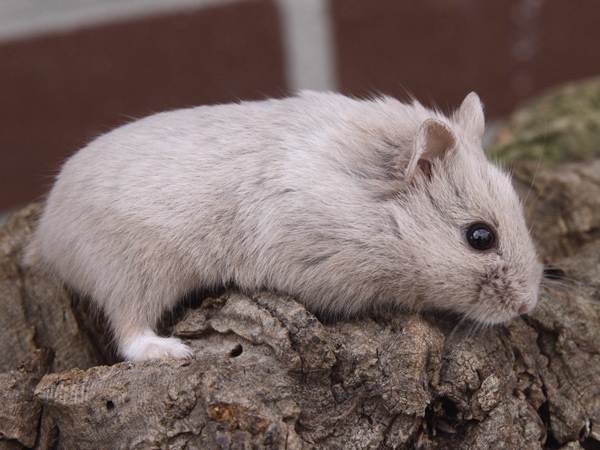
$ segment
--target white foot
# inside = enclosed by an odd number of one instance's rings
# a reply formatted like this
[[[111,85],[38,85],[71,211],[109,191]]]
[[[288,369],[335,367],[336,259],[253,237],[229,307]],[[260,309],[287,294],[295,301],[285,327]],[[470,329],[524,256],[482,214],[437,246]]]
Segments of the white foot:
[[[178,339],[171,337],[167,338],[158,336],[153,332],[148,330],[144,332],[128,339],[124,342],[121,348],[121,353],[126,360],[135,361],[141,361],[149,359],[163,358],[186,359],[192,358],[193,354],[192,350]]]

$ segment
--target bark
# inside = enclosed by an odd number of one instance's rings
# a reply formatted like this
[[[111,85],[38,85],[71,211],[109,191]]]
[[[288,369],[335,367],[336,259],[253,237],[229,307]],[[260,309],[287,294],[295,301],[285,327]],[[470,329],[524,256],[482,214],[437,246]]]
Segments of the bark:
[[[20,261],[40,207],[33,205],[16,214],[0,232],[0,393],[0,449],[34,448],[39,449],[432,449],[600,449],[600,159],[549,166],[535,162],[519,164],[514,169],[515,186],[522,195],[543,260],[551,267],[536,310],[505,325],[479,331],[445,314],[411,314],[389,311],[357,320],[323,323],[293,299],[277,293],[259,292],[249,297],[234,290],[185,307],[171,330],[193,347],[197,358],[187,361],[158,360],[139,363],[115,362],[108,344],[110,337],[101,319],[90,312],[88,303],[68,294],[55,280],[25,268]]]
[[[76,297],[71,298],[61,284],[44,274],[27,269],[22,263],[24,250],[40,209],[40,205],[32,204],[11,217],[5,226],[0,229],[0,330],[0,348],[4,350],[0,359],[0,371],[11,370],[35,349],[47,347],[53,349],[56,355],[54,362],[54,371],[62,371],[76,367],[87,368],[100,364],[110,359],[109,355],[102,356],[102,340],[94,339],[92,331],[96,326],[86,327],[83,321],[96,322],[84,313],[85,306],[80,305]]]
[[[0,435],[9,440],[13,440],[11,446],[19,448],[14,440],[32,448],[36,441],[37,430],[41,416],[42,405],[34,396],[34,391],[42,376],[49,372],[54,358],[53,351],[46,349],[41,349],[33,352],[13,371],[0,374],[0,388],[3,400],[0,404]]]
[[[546,166],[536,162],[521,163],[514,168],[513,181],[517,190],[525,201],[525,210],[532,227],[532,233],[538,245],[538,249],[545,263],[550,264],[557,262],[562,258],[579,254],[585,245],[600,240],[600,159],[578,163],[570,162],[555,166]]]

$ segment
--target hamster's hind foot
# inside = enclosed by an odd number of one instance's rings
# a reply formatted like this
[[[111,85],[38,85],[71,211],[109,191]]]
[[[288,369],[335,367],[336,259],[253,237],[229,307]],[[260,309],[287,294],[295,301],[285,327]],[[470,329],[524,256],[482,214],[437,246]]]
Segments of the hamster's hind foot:
[[[159,358],[189,359],[194,356],[192,350],[178,339],[171,337],[159,337],[150,329],[126,339],[120,347],[121,353],[125,360],[134,361],[140,361]]]

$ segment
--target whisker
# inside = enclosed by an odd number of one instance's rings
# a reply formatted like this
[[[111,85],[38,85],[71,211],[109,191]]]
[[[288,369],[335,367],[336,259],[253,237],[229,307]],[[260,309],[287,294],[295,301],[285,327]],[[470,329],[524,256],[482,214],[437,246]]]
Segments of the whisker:
[[[455,336],[458,336],[458,332],[461,331],[463,326],[467,321],[468,320],[466,316],[463,316],[456,324],[448,336],[446,340],[447,342],[453,340]]]
[[[531,233],[536,221],[535,217],[530,225],[528,231],[531,235]]]
[[[547,289],[559,289],[557,288],[572,290],[578,288],[585,288],[590,289],[595,293],[600,293],[600,289],[592,284],[567,276],[561,269],[549,267],[544,270],[544,276],[541,282],[541,287]]]
[[[481,338],[481,337],[485,336],[485,335],[489,329],[489,323],[485,320],[479,320],[476,329],[476,333],[477,337]]]
[[[542,147],[542,151],[538,160],[538,163],[532,180],[525,198],[522,205],[525,205],[528,199],[537,178],[538,172],[541,166],[541,164],[545,151],[547,136],[547,124],[546,122],[544,132],[544,139]],[[531,204],[530,209],[535,205],[541,194],[545,189],[548,183],[547,181],[538,192],[535,198]]]
[[[542,150],[542,154],[540,157],[535,171],[534,176],[530,184],[528,191],[524,200],[523,199],[523,204],[525,204],[526,203],[534,184],[541,164],[543,153],[544,146]]]
[[[536,196],[533,200],[529,206],[530,211],[539,199],[540,195],[543,193],[550,182],[552,180],[549,180],[544,183],[544,184],[536,195]]]
[[[570,288],[574,287],[572,283],[569,283],[561,282],[557,280],[542,280],[540,286],[545,288],[549,288],[560,287]]]

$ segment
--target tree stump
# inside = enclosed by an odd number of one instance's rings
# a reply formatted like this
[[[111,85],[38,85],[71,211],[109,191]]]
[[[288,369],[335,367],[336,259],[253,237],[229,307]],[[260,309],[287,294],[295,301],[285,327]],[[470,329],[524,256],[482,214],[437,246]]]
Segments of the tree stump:
[[[86,302],[68,294],[57,281],[22,265],[21,256],[35,223],[39,205],[32,205],[15,214],[0,231],[0,387],[0,449],[413,449],[600,449],[600,159],[592,159],[555,166],[528,161],[514,166],[514,184],[522,197],[541,256],[549,268],[538,306],[529,314],[503,325],[480,331],[445,313],[411,314],[400,311],[384,311],[376,316],[325,324],[289,296],[265,291],[248,295],[232,290],[185,307],[175,323],[164,325],[194,349],[195,360],[155,360],[138,363],[116,362],[102,318],[94,315]]]

